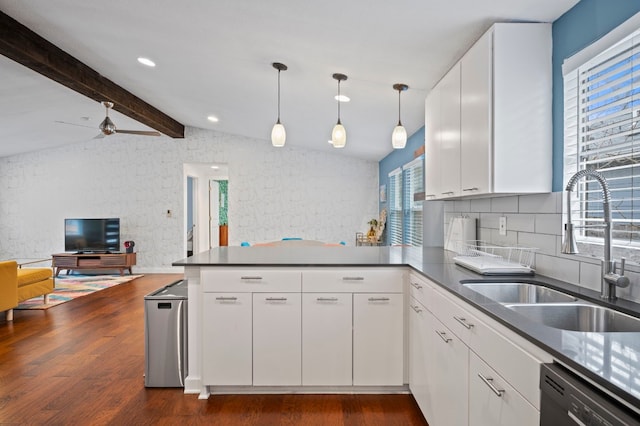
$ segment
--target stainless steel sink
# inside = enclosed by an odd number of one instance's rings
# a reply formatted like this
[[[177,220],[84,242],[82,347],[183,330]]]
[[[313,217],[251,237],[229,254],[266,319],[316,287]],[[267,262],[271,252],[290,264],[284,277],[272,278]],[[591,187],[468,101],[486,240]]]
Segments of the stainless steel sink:
[[[534,304],[506,304],[505,306],[530,319],[550,327],[566,330],[585,332],[640,332],[640,319],[605,307],[578,302],[574,303]]]
[[[532,304],[543,303],[560,303],[573,302],[577,300],[575,297],[543,286],[531,283],[521,283],[469,282],[462,285],[499,303],[505,304],[522,303]]]

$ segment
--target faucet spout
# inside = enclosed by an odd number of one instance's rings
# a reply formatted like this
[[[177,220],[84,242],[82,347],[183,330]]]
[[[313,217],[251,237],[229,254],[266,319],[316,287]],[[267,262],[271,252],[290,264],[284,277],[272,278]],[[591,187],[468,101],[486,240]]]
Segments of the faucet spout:
[[[620,274],[616,273],[616,266],[615,261],[612,261],[612,215],[610,207],[611,196],[608,184],[606,180],[602,174],[594,170],[580,170],[571,177],[568,182],[565,189],[567,194],[567,220],[565,230],[565,239],[562,248],[562,252],[566,254],[574,254],[578,253],[577,246],[575,240],[571,215],[571,194],[577,181],[584,177],[590,177],[596,180],[599,184],[601,188],[603,200],[604,222],[604,258],[602,266],[601,297],[608,300],[616,300],[616,286],[625,287],[629,285],[628,277],[624,277],[624,260],[623,260]]]

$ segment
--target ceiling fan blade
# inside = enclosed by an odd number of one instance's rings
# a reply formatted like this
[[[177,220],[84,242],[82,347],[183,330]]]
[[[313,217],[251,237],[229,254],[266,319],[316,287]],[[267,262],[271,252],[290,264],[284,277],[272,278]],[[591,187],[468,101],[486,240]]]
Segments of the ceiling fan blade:
[[[142,131],[128,130],[124,130],[116,129],[115,133],[122,134],[142,135],[151,136],[161,136],[161,133],[156,131]]]
[[[60,124],[70,125],[79,127],[83,127],[88,128],[95,129],[95,126],[88,126],[80,124],[73,123],[62,121],[56,120],[53,122]]]

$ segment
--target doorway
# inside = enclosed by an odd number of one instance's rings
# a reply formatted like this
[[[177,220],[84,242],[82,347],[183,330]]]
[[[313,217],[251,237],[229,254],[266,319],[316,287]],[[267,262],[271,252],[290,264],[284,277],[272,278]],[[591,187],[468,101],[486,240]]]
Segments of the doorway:
[[[184,246],[187,257],[210,249],[220,245],[220,223],[221,219],[220,210],[220,193],[223,182],[228,182],[228,168],[227,164],[193,163],[186,163],[183,165],[184,175],[185,199],[184,214]]]

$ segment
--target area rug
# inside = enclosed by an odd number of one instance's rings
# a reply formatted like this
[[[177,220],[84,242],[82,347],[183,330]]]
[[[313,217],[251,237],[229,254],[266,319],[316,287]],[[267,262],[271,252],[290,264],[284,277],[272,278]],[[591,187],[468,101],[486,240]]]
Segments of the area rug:
[[[59,277],[55,279],[55,287],[53,292],[49,296],[49,303],[44,305],[44,296],[39,296],[22,302],[16,309],[20,310],[33,309],[45,310],[77,298],[130,281],[144,275],[127,275],[123,276],[117,275],[73,275],[66,277]]]

